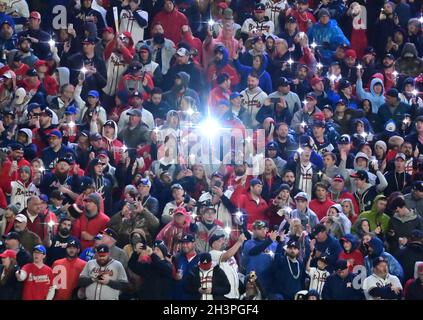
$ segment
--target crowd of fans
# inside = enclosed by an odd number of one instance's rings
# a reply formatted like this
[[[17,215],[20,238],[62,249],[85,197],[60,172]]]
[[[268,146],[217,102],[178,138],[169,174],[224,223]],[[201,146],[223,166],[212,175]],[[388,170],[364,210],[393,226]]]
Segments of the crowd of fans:
[[[260,0],[72,0],[66,1],[0,0],[0,236],[0,299],[49,300],[87,299],[92,300],[220,300],[311,299],[338,300],[423,299],[423,58],[423,1],[419,0]],[[221,137],[229,132],[229,143]]]

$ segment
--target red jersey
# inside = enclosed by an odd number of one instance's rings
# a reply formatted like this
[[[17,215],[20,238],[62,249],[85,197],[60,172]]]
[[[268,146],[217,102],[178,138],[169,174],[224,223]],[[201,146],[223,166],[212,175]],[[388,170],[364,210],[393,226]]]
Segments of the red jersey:
[[[53,282],[53,273],[51,268],[46,265],[44,265],[40,268],[33,263],[30,263],[23,266],[22,269],[27,273],[27,277],[24,282],[23,289],[22,300],[46,300],[49,289]]]
[[[54,279],[53,284],[57,286],[55,295],[54,300],[71,300],[73,290],[77,287],[79,276],[85,266],[86,263],[87,262],[79,258],[72,259],[64,258],[63,259],[57,260],[53,263],[52,270],[54,275]]]

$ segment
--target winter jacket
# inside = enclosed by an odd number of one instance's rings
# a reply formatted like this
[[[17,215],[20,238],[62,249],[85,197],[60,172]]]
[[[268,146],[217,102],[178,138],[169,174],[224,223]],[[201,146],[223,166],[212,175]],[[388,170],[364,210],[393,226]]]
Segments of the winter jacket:
[[[392,114],[389,106],[385,103],[381,105],[378,111],[379,120],[382,125],[391,120],[391,119],[395,121],[396,125],[397,128],[401,128],[402,122],[404,118],[404,114],[410,114],[411,112],[411,106],[401,101],[399,101],[399,102]]]
[[[186,290],[185,285],[186,280],[188,275],[197,267],[199,260],[199,255],[195,252],[189,257],[181,251],[175,255],[173,262],[174,272],[180,272],[182,275],[182,279],[178,280],[174,279],[172,286],[172,298],[175,300],[193,300],[197,293],[191,294]]]
[[[183,25],[189,25],[189,22],[186,16],[175,8],[172,12],[166,12],[164,9],[157,14],[153,19],[150,26],[154,26],[156,23],[160,23],[163,27],[164,31],[164,36],[169,39],[175,43],[179,43],[181,38],[181,34],[180,30]]]
[[[373,273],[373,261],[379,257],[383,257],[387,261],[389,274],[397,276],[402,282],[404,279],[404,273],[403,268],[399,262],[390,254],[385,251],[383,243],[379,238],[375,237],[369,241],[368,245],[373,248],[373,252],[371,256],[367,255],[365,258],[365,265],[368,276]]]
[[[97,235],[101,231],[105,230],[110,219],[109,217],[102,212],[97,212],[93,217],[88,217],[86,213],[82,214],[81,217],[76,220],[73,226],[72,231],[72,235],[82,240],[81,241],[81,248],[82,250],[86,248],[94,246],[94,240],[86,240],[82,239],[81,233],[84,231],[93,236]]]
[[[190,88],[191,79],[191,75],[188,73],[183,71],[179,71],[176,75],[181,78],[181,85],[186,89],[182,94],[174,87],[168,91],[163,94],[163,100],[169,103],[170,109],[177,110],[179,109],[180,100],[184,96],[189,96],[193,98],[196,102],[197,106],[200,106],[199,91],[194,90]]]
[[[142,70],[143,72],[147,72],[153,80],[156,87],[157,86],[161,84],[163,75],[162,74],[161,69],[158,63],[154,62],[152,59],[153,52],[151,47],[150,46],[146,44],[142,44],[141,46],[137,46],[137,49],[139,53],[142,49],[146,49],[148,53],[148,57],[146,61],[144,61],[140,58],[140,54],[138,53],[138,54],[134,56],[134,60],[137,60],[141,62],[142,66]]]
[[[356,275],[350,272],[346,278],[341,278],[336,272],[328,277],[327,276],[322,292],[322,300],[363,300],[364,298],[363,293],[361,289],[356,289],[354,285],[353,285]]]
[[[247,213],[248,220],[247,224],[247,228],[251,230],[253,224],[255,220],[267,220],[265,213],[268,207],[267,203],[261,196],[258,205],[257,203],[252,197],[250,193],[245,194],[247,195],[242,195],[240,199],[239,208],[240,208],[244,209]]]
[[[405,216],[400,216],[399,214],[395,213],[393,217],[389,220],[388,231],[386,234],[386,238],[389,244],[389,249],[390,253],[396,256],[398,252],[399,248],[399,238],[402,237],[409,238],[412,231],[416,229],[423,231],[423,219],[416,213],[414,209],[410,208],[409,213]]]
[[[397,252],[396,257],[398,261],[404,269],[404,280],[407,280],[413,278],[415,271],[415,264],[419,261],[423,261],[423,244],[416,241],[417,242],[409,242],[402,248]]]
[[[145,260],[139,261],[139,256],[135,251],[129,259],[128,264],[129,269],[136,274],[142,277],[143,281],[140,287],[139,298],[143,300],[164,300],[171,299],[170,287],[172,279],[172,264],[166,259],[162,260],[154,253]]]
[[[170,63],[172,58],[176,52],[175,45],[175,43],[169,39],[165,38],[164,41],[163,45],[161,46],[160,55],[161,60],[162,64],[160,65],[161,69],[162,75],[166,75],[171,66]],[[148,45],[152,51],[152,61],[158,63],[159,59],[158,54],[159,53],[158,48],[154,48],[155,46],[153,39],[149,39],[144,42]]]
[[[212,300],[225,300],[224,296],[230,292],[231,287],[228,279],[224,271],[219,267],[221,266],[217,265],[212,269],[205,271],[201,270],[199,267],[195,267],[186,277],[185,284],[184,286],[186,291],[194,296],[194,300],[201,300],[203,295],[198,292],[198,288],[201,288],[205,277],[207,277],[207,273],[210,273],[212,270],[212,292],[211,294],[213,298]]]
[[[413,43],[406,43],[401,53],[401,57],[395,61],[395,67],[397,71],[405,76],[410,76],[414,78],[423,72],[423,60],[418,55],[416,47]],[[406,55],[411,55],[410,57],[406,57]]]
[[[356,224],[355,229],[362,219],[366,219],[369,220],[370,228],[370,230],[375,230],[379,224],[381,227],[381,232],[384,233],[388,231],[389,227],[389,222],[390,218],[387,214],[383,213],[378,213],[377,208],[377,203],[380,199],[385,197],[383,195],[379,195],[374,198],[374,199],[370,210],[362,212],[359,216]]]
[[[385,103],[385,99],[384,95],[385,91],[383,82],[379,78],[375,78],[371,80],[370,87],[370,92],[364,91],[363,87],[363,83],[361,79],[358,79],[356,83],[356,88],[357,96],[362,100],[366,99],[370,100],[372,107],[372,113],[377,114],[379,109],[381,105]],[[382,91],[380,95],[376,95],[374,91],[374,86],[378,83],[382,85]]]
[[[207,67],[206,78],[210,83],[212,88],[215,88],[217,85],[216,79],[219,74],[226,73],[229,75],[231,82],[231,88],[238,88],[239,82],[240,84],[240,79],[239,75],[237,71],[229,62],[228,50],[224,46],[219,44],[215,48],[221,48],[221,52],[223,53],[223,57],[221,61],[217,62],[214,62]],[[243,88],[246,86],[242,87]]]

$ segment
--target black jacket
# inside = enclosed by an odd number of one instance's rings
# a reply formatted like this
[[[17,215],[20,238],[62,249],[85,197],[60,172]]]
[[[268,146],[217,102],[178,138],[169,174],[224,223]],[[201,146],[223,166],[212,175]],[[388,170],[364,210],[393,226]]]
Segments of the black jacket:
[[[423,231],[423,219],[416,213],[412,212],[411,217],[405,219],[401,219],[396,213],[389,221],[388,230],[386,234],[386,240],[388,241],[390,250],[388,251],[395,256],[399,249],[399,241],[398,243],[400,237],[404,237],[409,238],[413,230],[417,229]]]
[[[166,259],[162,260],[155,254],[151,254],[151,263],[142,263],[138,261],[139,256],[135,251],[129,259],[128,264],[129,269],[143,278],[143,282],[140,288],[139,297],[143,300],[166,300],[171,299],[171,292],[170,288],[172,280],[172,264]]]
[[[14,273],[20,268],[16,265],[13,272],[7,280],[4,280],[4,279],[0,281],[0,300],[21,300],[22,288],[22,282],[19,282]],[[1,264],[0,267],[0,276],[3,272],[3,268],[4,268]]]
[[[407,280],[413,278],[414,276],[415,263],[418,261],[423,261],[423,244],[416,242],[406,243],[406,245],[404,248],[400,249],[396,257],[399,262],[403,268],[404,272],[404,279]]]
[[[407,290],[407,293],[405,297],[406,300],[423,300],[423,285],[420,279],[416,279],[410,284]]]
[[[217,265],[213,269],[212,286],[212,290],[213,300],[225,300],[224,296],[230,292],[230,284],[228,279],[224,271]],[[192,294],[195,300],[201,300],[202,295],[198,291],[201,286],[200,275],[200,271],[198,265],[187,275],[186,280],[184,285],[185,289],[188,293]]]

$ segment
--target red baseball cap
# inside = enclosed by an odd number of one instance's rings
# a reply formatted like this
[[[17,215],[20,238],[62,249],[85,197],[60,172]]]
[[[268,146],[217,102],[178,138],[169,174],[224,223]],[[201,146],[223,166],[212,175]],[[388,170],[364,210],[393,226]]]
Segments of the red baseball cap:
[[[36,11],[32,11],[30,14],[30,18],[38,19],[41,20],[41,15],[40,13]]]
[[[314,76],[311,80],[310,82],[311,86],[314,86],[322,81],[322,79],[320,77]]]
[[[12,250],[5,250],[1,255],[0,253],[0,258],[12,258],[16,259],[16,252]]]
[[[114,29],[111,27],[107,27],[103,29],[103,33],[106,32],[114,34]]]
[[[356,59],[357,57],[356,51],[353,49],[349,49],[345,51],[345,58],[349,58],[348,57]]]

